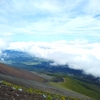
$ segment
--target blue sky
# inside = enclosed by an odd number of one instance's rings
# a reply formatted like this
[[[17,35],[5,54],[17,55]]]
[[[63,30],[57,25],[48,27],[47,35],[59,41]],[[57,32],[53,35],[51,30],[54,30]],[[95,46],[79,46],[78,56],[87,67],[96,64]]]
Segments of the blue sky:
[[[83,40],[85,39],[91,42],[99,42],[100,34],[100,0],[52,0],[27,0],[0,0],[0,37],[3,38],[10,39],[13,41],[47,41],[66,40],[73,40],[77,39],[81,40],[82,38]]]

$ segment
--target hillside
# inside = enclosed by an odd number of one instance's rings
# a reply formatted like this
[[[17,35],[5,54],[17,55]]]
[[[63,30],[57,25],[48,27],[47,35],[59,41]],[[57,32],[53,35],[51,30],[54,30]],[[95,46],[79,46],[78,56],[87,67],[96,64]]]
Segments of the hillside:
[[[37,81],[40,82],[44,82],[47,81],[43,78],[35,74],[30,72],[31,71],[23,70],[11,67],[2,63],[0,63],[0,73],[6,75],[10,76],[17,77],[24,79]]]
[[[0,100],[83,100],[78,98],[72,97],[59,95],[46,92],[41,91],[36,89],[31,88],[27,88],[23,86],[16,85],[6,81],[0,80],[0,91],[1,89],[0,94]]]
[[[57,88],[53,86],[48,85],[48,84],[49,83],[38,80],[42,78],[43,79],[45,79],[33,73],[29,74],[31,75],[33,75],[31,78],[29,75],[27,76],[28,73],[30,73],[30,72],[25,73],[22,72],[26,72],[25,71],[17,69],[11,67],[4,64],[0,64],[0,74],[1,72],[0,76],[0,79],[5,80],[11,83],[16,84],[20,86],[23,86],[28,88],[32,87],[30,88],[38,90],[37,89],[40,91],[43,91],[51,94],[55,94],[69,97],[76,98],[78,98],[75,100],[81,100],[79,99],[84,100],[88,100],[86,99],[91,100],[92,100],[92,99],[84,95],[77,93],[73,91],[67,90],[66,91],[62,89],[58,88]],[[65,99],[59,99],[62,100],[67,100]],[[36,76],[34,79],[34,74]],[[39,79],[35,79],[36,77]],[[72,100],[74,99],[70,99],[68,100]],[[23,74],[25,75],[20,74],[22,73],[23,73]],[[48,99],[51,100],[53,99]],[[17,76],[18,74],[18,78]],[[56,100],[55,98],[54,100]],[[5,94],[5,91],[4,92]]]
[[[42,94],[34,93],[26,92],[26,91],[22,89],[22,87],[14,85],[14,84],[9,83],[5,81],[0,81],[0,100],[24,100],[22,99],[27,100],[33,100],[34,97],[34,100],[46,100],[46,98],[44,98]]]
[[[69,90],[75,91],[82,94],[86,95],[97,100],[100,100],[100,86],[98,85],[96,85],[91,82],[87,81],[87,82],[80,80],[73,76],[67,76],[65,77],[64,78],[64,82],[49,82],[49,84],[51,84],[53,86],[66,90],[71,89]]]

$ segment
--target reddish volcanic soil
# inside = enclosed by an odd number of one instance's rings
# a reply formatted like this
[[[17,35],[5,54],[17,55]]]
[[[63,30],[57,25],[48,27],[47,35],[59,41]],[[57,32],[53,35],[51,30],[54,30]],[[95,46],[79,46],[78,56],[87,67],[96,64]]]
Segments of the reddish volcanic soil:
[[[30,72],[30,71],[20,69],[14,68],[4,64],[0,63],[0,73],[5,75],[12,76],[24,79],[37,81],[40,82],[45,82],[46,80],[39,76],[35,74]]]

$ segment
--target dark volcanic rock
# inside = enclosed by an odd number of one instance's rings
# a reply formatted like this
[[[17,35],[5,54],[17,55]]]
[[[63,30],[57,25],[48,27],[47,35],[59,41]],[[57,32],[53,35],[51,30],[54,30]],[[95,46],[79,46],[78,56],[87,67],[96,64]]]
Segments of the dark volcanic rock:
[[[24,91],[16,90],[10,86],[7,86],[1,83],[0,84],[0,100],[47,100],[41,95],[37,94],[33,93],[35,94],[28,93]]]

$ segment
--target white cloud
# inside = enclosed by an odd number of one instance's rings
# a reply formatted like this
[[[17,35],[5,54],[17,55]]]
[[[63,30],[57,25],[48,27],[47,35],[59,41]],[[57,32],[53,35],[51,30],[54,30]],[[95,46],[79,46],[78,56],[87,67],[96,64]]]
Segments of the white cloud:
[[[19,50],[27,52],[32,55],[36,55],[35,56],[50,60],[52,60],[56,63],[54,64],[60,65],[58,64],[62,65],[69,64],[70,68],[76,69],[80,69],[84,70],[85,73],[92,74],[95,76],[100,76],[100,71],[95,72],[100,68],[100,57],[99,52],[100,43],[90,43],[85,40],[85,41],[80,40],[82,41],[75,40],[77,41],[66,42],[68,41],[63,41],[47,42],[17,42],[11,43],[8,49]]]
[[[5,37],[9,37],[13,35],[13,33],[9,32],[5,32],[1,34],[1,35]]]
[[[7,46],[7,41],[2,39],[0,39],[0,50],[2,50],[6,48]]]
[[[100,31],[99,27],[100,25],[100,21],[96,18],[94,16],[98,15],[100,10],[99,3],[100,1],[98,0],[75,0],[67,1],[69,0],[52,0],[54,1],[48,0],[28,0],[30,1],[24,0],[12,0],[8,2],[7,0],[1,0],[0,4],[3,6],[0,6],[0,33],[5,33],[5,31],[8,33],[12,33],[14,34],[13,37],[14,38],[21,33],[23,34],[23,36],[27,33],[27,34],[32,33],[34,38],[34,33],[36,33],[38,37],[39,34],[51,34],[53,38],[54,33],[55,35],[62,34],[62,33],[68,35],[70,34],[78,37],[81,33],[83,37],[83,35],[86,37],[92,35],[90,34],[94,34],[98,37]],[[23,40],[21,41],[26,41],[22,38]]]
[[[95,76],[100,76],[100,71],[98,69],[100,68],[99,64],[100,66],[100,56],[99,52],[100,50],[99,46],[100,48],[100,43],[89,43],[89,42],[85,40],[81,41],[77,40],[68,42],[64,40],[60,41],[50,42],[8,42],[1,39],[0,40],[0,55],[2,54],[2,50],[9,49],[16,50],[20,51],[27,52],[32,55],[34,55],[38,57],[50,60],[53,60],[55,65],[60,65],[58,64],[62,65],[69,64],[69,67],[75,69],[80,69],[84,70],[85,73],[94,75]]]
[[[2,51],[6,49],[7,46],[8,48],[8,45],[7,40],[4,40],[0,38],[0,57],[2,55]]]
[[[94,0],[96,1],[92,0],[89,0],[89,2],[87,6],[86,5],[85,10],[88,14],[92,14],[92,15],[100,13],[100,8],[99,3],[100,5],[100,0]]]

